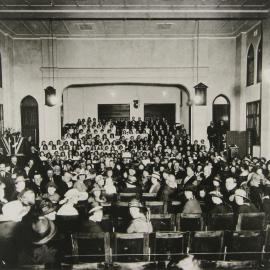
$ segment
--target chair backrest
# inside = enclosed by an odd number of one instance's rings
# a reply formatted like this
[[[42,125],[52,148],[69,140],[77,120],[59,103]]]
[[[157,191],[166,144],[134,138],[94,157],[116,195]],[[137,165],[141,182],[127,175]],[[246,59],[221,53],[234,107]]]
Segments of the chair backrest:
[[[124,262],[132,262],[145,261],[149,261],[149,236],[148,234],[138,233],[124,234],[120,233],[115,233],[114,236],[112,250],[113,257],[113,261]]]
[[[175,216],[172,214],[151,214],[151,218],[150,219],[153,227],[153,231],[155,232],[162,231],[174,231],[175,229]]]
[[[265,228],[265,213],[240,213],[238,217],[238,220],[236,228],[237,231],[250,230],[264,230]]]
[[[60,232],[67,233],[77,232],[78,231],[80,226],[79,225],[80,223],[79,216],[66,216],[56,215],[56,219],[55,222]]]
[[[263,248],[263,233],[260,231],[237,231],[230,233],[232,234],[227,236],[231,238],[226,240],[226,244],[227,242],[227,252],[226,259],[233,260],[256,260],[260,259],[262,250]]]
[[[119,201],[125,202],[129,202],[131,199],[136,198],[137,194],[135,193],[120,193],[118,197],[119,199]]]
[[[147,201],[156,201],[157,199],[157,193],[143,193],[142,196],[142,200]]]
[[[265,253],[264,258],[265,259],[269,261],[270,257],[270,225],[268,224],[266,228],[265,240],[264,243],[266,255]]]
[[[101,227],[104,232],[112,232],[114,231],[114,227],[113,220],[109,215],[104,215],[100,224]]]
[[[151,214],[161,214],[165,213],[166,209],[165,208],[165,203],[160,201],[147,201],[145,204],[147,208],[149,208],[151,212]]]
[[[113,205],[111,209],[112,209],[112,216],[116,218],[118,217],[122,217],[127,218],[129,215],[129,211],[128,202],[123,202],[119,201],[117,202]]]
[[[127,216],[129,217],[116,217],[113,222],[114,222],[114,223],[113,227],[115,232],[122,233],[126,233],[127,229],[128,228],[130,224],[132,219],[131,216]]]
[[[222,231],[199,231],[197,232],[193,232],[190,234],[189,247],[189,252],[196,255],[196,258],[208,260],[217,260],[222,259],[223,254],[222,253],[224,250],[224,232]]]
[[[204,222],[203,217],[201,214],[188,214],[180,213],[182,214],[177,214],[176,221],[176,227],[177,231],[202,231],[204,226]]]
[[[71,237],[73,245],[73,252],[74,260],[77,262],[104,262],[109,263],[110,261],[110,234],[108,233],[95,233],[91,234],[83,233],[76,233],[71,235]]]
[[[72,263],[74,262],[74,258],[72,257],[73,251],[73,244],[71,240],[71,235],[69,234],[66,235],[62,234],[56,234],[56,236],[52,239],[49,241],[48,246],[54,248],[56,251],[57,249],[57,255],[56,255],[59,260],[60,261],[66,263]]]
[[[153,260],[159,261],[163,261],[167,260],[176,259],[186,252],[186,240],[185,242],[186,233],[180,232],[157,232],[155,233],[154,244],[152,250],[153,255]]]
[[[215,230],[235,230],[234,214],[233,213],[229,213],[223,214],[219,213],[221,214],[213,214],[209,216],[208,220],[208,224],[207,226],[208,230],[212,231]]]
[[[167,208],[168,213],[172,213],[175,214],[180,213],[182,206],[182,205],[180,201],[176,201],[174,200],[172,201],[168,201]]]

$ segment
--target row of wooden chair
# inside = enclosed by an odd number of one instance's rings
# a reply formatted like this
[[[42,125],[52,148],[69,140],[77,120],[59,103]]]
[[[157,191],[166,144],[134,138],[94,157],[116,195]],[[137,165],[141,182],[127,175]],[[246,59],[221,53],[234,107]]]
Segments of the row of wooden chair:
[[[198,259],[213,260],[255,260],[259,261],[263,260],[270,259],[270,227],[265,231],[206,231],[184,232],[158,232],[149,234],[137,233],[130,234],[116,233],[98,233],[94,234],[80,233],[72,233],[69,240],[70,250],[67,249],[69,243],[62,241],[69,241],[65,238],[53,240],[53,245],[58,245],[63,253],[64,262],[74,263],[97,262],[104,262],[108,263],[117,262],[160,261],[174,260],[185,254],[194,254]]]
[[[172,214],[152,214],[150,217],[154,232],[163,231],[199,231],[208,230],[212,231],[221,230],[237,231],[250,230],[264,230],[266,226],[265,217],[265,213],[245,213],[239,214],[237,218],[233,213],[225,214],[213,214],[207,217],[200,214],[185,214],[181,213],[176,215]],[[130,219],[124,216],[115,216],[105,215],[101,223],[104,232],[126,232]],[[81,228],[76,221],[71,218],[67,219],[66,217],[58,217],[57,221],[60,231],[76,232]],[[87,226],[87,223],[83,226]]]

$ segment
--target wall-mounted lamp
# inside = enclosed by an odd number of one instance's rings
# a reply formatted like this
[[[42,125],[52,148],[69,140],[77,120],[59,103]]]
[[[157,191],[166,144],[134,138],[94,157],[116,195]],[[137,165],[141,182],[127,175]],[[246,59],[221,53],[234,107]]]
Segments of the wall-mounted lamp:
[[[195,93],[194,104],[198,106],[203,106],[207,105],[207,90],[208,86],[204,85],[206,84],[200,83],[193,87],[195,88]]]
[[[45,105],[49,106],[50,107],[51,107],[57,104],[57,102],[56,89],[51,86],[48,86],[45,90],[44,88],[45,94]]]

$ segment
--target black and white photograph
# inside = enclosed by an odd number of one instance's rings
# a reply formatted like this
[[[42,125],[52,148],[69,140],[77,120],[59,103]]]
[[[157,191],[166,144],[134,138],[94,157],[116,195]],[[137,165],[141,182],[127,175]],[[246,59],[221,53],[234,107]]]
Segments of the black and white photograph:
[[[139,270],[270,270],[270,0],[0,0],[0,269],[12,269],[38,270],[42,269]]]

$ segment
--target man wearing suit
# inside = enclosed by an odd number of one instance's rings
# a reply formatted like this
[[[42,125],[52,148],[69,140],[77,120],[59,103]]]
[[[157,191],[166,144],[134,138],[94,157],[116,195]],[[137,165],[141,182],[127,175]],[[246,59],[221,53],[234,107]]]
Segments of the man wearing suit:
[[[20,171],[20,169],[18,165],[18,160],[16,156],[14,155],[15,156],[11,156],[10,170],[11,174],[18,174]]]
[[[209,126],[207,128],[207,134],[210,146],[211,147],[216,147],[217,139],[217,131],[215,127],[214,128],[214,124],[213,121],[211,121]]]
[[[6,171],[6,167],[4,163],[1,163],[0,166],[0,182],[4,183],[6,187],[5,188],[5,198],[9,201],[12,195],[15,190],[15,184],[11,177],[11,174],[7,172]]]

